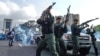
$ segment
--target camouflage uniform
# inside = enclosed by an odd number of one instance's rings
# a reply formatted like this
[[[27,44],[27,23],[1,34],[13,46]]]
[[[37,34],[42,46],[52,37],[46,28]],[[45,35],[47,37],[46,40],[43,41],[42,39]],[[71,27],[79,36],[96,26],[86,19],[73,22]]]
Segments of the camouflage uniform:
[[[79,51],[79,40],[78,37],[80,35],[80,33],[84,28],[87,27],[88,25],[85,26],[84,25],[81,25],[80,26],[74,23],[71,25],[71,32],[72,32],[72,41],[73,41],[73,55],[76,56],[78,55],[78,51]],[[78,19],[74,19],[74,21],[78,22]],[[80,27],[81,26],[81,27]],[[83,27],[82,26],[83,26]]]
[[[37,48],[36,55],[36,56],[40,56],[40,53],[47,45],[52,55],[53,56],[59,56],[56,50],[56,46],[55,37],[53,31],[53,29],[54,17],[50,16],[50,18],[46,18],[45,20],[38,19],[37,22],[39,24],[42,26],[42,31],[45,37],[42,41],[41,40]]]
[[[66,53],[67,50],[66,45],[65,47],[64,40],[60,37],[64,36],[62,35],[67,32],[67,28],[65,24],[63,28],[62,25],[62,23],[55,23],[54,27],[54,31],[56,39],[56,44],[57,52],[58,52],[60,56],[66,56],[67,55],[67,51]]]

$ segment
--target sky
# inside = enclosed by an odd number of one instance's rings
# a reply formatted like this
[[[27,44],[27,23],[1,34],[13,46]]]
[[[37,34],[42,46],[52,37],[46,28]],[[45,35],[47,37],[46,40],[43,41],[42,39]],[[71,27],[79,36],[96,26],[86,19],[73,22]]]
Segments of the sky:
[[[4,18],[8,18],[12,19],[17,20],[17,21],[13,23],[18,24],[20,21],[20,23],[25,22],[28,20],[37,20],[40,16],[43,10],[45,10],[48,6],[52,4],[52,2],[56,2],[56,4],[52,9],[51,11],[52,15],[56,16],[61,15],[62,15],[62,16],[67,14],[67,9],[69,5],[71,5],[70,12],[74,14],[79,14],[80,16],[80,23],[84,22],[90,19],[94,19],[94,18],[98,17],[100,18],[100,5],[99,7],[100,3],[99,4],[100,0],[0,0],[0,21],[4,19]],[[92,25],[91,24],[97,25],[100,24],[100,19],[99,19],[94,21],[88,24]]]

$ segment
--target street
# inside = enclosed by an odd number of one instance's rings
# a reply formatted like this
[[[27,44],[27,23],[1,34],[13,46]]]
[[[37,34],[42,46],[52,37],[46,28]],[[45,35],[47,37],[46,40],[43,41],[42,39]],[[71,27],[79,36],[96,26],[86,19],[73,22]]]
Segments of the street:
[[[14,42],[14,43],[13,47],[9,47],[8,45],[8,41],[6,40],[2,41],[4,40],[0,41],[0,56],[36,56],[35,52],[36,54],[36,45],[30,46],[21,46],[18,42]],[[41,56],[51,56],[50,52],[48,50],[44,50],[43,49],[42,54]],[[88,54],[90,55],[86,55],[89,56],[95,56],[92,54]],[[71,51],[67,51],[70,53],[71,53]]]
[[[36,49],[36,47],[34,46],[20,46],[19,43],[15,42],[13,47],[9,47],[8,45],[8,41],[0,41],[0,56],[37,56],[35,55]],[[42,54],[42,56],[50,56],[50,53],[47,51],[43,51]],[[44,53],[45,53],[45,54],[44,55]]]

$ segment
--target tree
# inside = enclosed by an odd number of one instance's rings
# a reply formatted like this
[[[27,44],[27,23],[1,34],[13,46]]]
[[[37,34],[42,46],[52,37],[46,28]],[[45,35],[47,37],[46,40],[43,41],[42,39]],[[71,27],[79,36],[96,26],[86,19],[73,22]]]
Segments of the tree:
[[[96,31],[100,31],[100,25],[98,25],[94,27]]]

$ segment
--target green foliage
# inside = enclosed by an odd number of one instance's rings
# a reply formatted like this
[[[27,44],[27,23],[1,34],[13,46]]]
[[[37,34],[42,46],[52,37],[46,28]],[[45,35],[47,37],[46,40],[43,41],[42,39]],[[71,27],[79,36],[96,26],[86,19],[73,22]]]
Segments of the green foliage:
[[[100,25],[98,25],[94,27],[96,31],[100,31]]]

